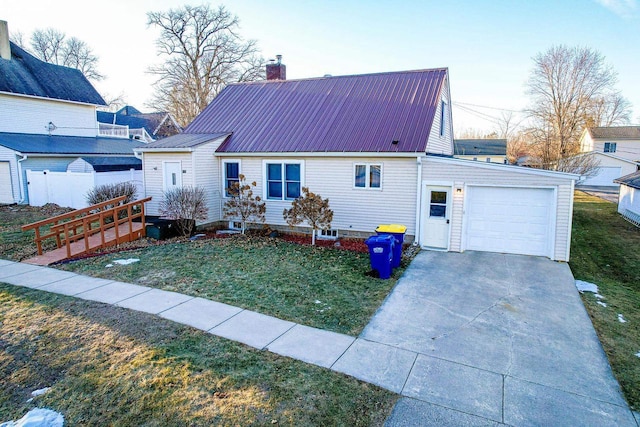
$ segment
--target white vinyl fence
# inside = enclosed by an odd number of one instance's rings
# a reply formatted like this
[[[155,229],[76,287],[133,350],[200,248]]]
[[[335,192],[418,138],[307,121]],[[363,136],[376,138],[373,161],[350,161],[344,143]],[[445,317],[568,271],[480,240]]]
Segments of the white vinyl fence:
[[[37,171],[27,170],[28,196],[30,206],[42,206],[48,203],[54,203],[60,206],[78,209],[87,207],[86,194],[96,186],[100,185],[132,181],[137,186],[137,198],[144,197],[143,178],[142,170],[132,170],[127,171],[105,172],[65,172]]]

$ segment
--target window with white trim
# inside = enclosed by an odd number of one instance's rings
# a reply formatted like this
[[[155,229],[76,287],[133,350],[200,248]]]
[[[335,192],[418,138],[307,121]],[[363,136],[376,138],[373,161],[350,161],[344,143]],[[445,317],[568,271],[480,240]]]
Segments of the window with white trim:
[[[612,142],[605,142],[604,145],[604,152],[607,153],[614,153],[616,152],[617,144],[618,143]]]
[[[321,239],[332,240],[337,240],[338,236],[338,230],[334,229],[330,229],[324,230],[321,229],[316,231],[317,233],[317,237]]]
[[[231,197],[229,191],[235,183],[239,183],[240,167],[240,161],[223,161],[223,172],[224,174],[223,183],[224,189],[223,187],[225,197]]]
[[[380,189],[382,181],[382,164],[362,163],[358,163],[354,165],[354,188],[361,188]]]
[[[269,200],[293,200],[297,198],[301,195],[301,188],[303,184],[302,178],[303,176],[303,166],[302,162],[293,162],[288,161],[284,162],[265,162],[266,188],[266,198]]]

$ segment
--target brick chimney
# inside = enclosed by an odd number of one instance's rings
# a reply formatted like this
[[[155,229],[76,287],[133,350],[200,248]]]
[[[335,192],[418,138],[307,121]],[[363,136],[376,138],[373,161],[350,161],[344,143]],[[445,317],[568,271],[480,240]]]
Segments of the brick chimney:
[[[266,76],[267,80],[286,80],[286,66],[281,63],[282,55],[276,55],[277,61],[271,60],[272,62],[266,65]]]
[[[2,59],[11,60],[11,50],[10,46],[8,29],[8,25],[7,21],[0,20],[0,56]]]

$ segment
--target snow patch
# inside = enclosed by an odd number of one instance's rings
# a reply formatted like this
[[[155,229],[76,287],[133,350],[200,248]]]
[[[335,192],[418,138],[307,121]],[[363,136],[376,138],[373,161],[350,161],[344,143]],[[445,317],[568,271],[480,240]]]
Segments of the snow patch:
[[[622,314],[618,314],[618,321],[621,323],[625,323],[627,322],[623,315]]]
[[[597,305],[598,304],[604,307],[607,307],[607,304],[603,302],[599,301],[597,301]]]
[[[44,387],[44,388],[32,391],[31,394],[31,396],[36,397],[44,394],[50,390],[50,387]]]
[[[598,292],[598,286],[592,283],[587,282],[579,280],[576,280],[575,283],[576,288],[581,292],[591,292],[595,294],[599,293]]]
[[[319,304],[322,302],[319,300],[315,300],[315,302],[314,300],[315,304]]]
[[[640,358],[640,352],[639,352],[634,355],[639,358]]]
[[[0,423],[0,427],[63,427],[64,423],[64,418],[62,414],[46,408],[34,408],[17,421],[11,421]]]
[[[602,300],[600,299],[605,299],[605,297],[598,293],[595,293],[594,295],[597,299]]]
[[[104,267],[109,268],[110,268],[114,266],[113,264],[108,264]]]
[[[134,258],[131,258],[127,259],[122,259],[114,260],[113,262],[114,264],[123,265],[128,265],[140,261],[140,259]]]

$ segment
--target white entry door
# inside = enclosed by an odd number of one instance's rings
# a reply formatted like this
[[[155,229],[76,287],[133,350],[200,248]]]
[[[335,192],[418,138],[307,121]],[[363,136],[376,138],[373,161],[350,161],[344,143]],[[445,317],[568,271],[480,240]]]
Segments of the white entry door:
[[[424,200],[422,236],[421,242],[422,246],[431,248],[442,249],[448,249],[450,220],[451,200],[451,188],[443,186],[426,186],[424,194]]]
[[[181,162],[164,162],[163,166],[164,172],[164,191],[173,190],[171,189],[182,187],[182,177]]]

